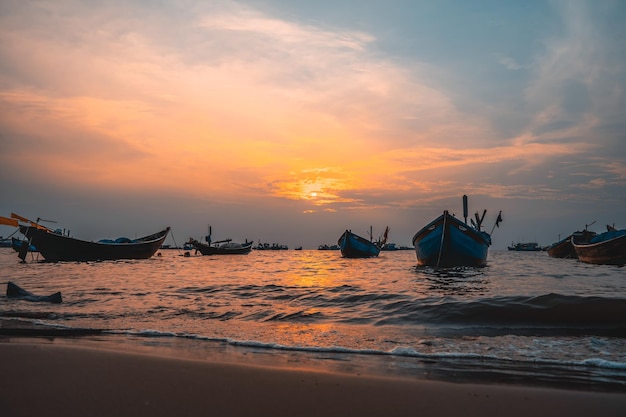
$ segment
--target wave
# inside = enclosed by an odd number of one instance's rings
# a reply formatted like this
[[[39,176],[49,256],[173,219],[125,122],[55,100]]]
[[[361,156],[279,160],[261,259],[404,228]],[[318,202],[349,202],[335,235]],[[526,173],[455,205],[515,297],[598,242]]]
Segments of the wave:
[[[544,327],[599,328],[626,329],[626,299],[620,298],[569,296],[551,293],[538,296],[514,296],[487,298],[469,301],[447,300],[418,300],[411,304],[405,300],[393,307],[389,317],[377,321],[377,325],[410,323],[419,324],[479,325]]]

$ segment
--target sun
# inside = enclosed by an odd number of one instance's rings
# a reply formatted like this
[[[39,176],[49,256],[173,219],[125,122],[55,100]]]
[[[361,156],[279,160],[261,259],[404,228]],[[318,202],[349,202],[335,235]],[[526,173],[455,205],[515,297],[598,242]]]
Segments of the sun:
[[[316,198],[318,195],[318,193],[313,191],[314,192],[310,192],[309,195],[310,198]]]

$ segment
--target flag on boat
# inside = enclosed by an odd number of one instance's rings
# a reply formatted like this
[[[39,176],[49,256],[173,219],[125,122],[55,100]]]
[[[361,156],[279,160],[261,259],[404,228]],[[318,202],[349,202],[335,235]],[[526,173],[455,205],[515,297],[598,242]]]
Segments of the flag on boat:
[[[500,211],[496,220],[495,226],[499,228],[499,223],[503,221],[501,214],[501,211]]]

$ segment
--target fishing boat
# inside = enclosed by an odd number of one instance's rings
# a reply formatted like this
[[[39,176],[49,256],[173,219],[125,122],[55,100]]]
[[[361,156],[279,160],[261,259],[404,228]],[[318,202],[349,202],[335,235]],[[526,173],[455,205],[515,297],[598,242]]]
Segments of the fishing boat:
[[[257,245],[253,248],[256,250],[287,250],[289,249],[287,245],[283,244],[275,243],[270,244],[268,243],[263,243],[259,241]]]
[[[28,251],[31,252],[38,252],[35,246],[31,244],[29,246],[28,241],[21,239],[13,237],[11,239],[11,246],[14,251],[19,253],[22,249],[24,245],[28,245],[28,247]]]
[[[602,233],[595,236],[587,241],[583,241],[572,235],[571,242],[576,252],[578,259],[585,263],[598,264],[621,265],[626,265],[626,229],[619,230],[607,225],[607,232]]]
[[[575,249],[572,243],[573,236],[580,243],[587,242],[597,234],[586,229],[582,231],[577,231],[558,241],[548,246],[546,250],[549,256],[555,258],[560,258],[577,259],[578,257]]]
[[[442,214],[418,231],[414,236],[412,240],[416,253],[418,266],[446,267],[469,266],[485,266],[489,248],[491,244],[491,235],[481,230],[481,226],[485,216],[486,209],[481,217],[476,213],[476,221],[471,221],[474,225],[467,224],[467,196],[463,196],[463,203],[465,222],[458,219],[445,210]],[[502,219],[500,211],[494,227],[498,227]]]
[[[191,242],[194,248],[203,255],[220,255],[243,254],[251,253],[253,241],[242,243],[232,242],[231,238],[219,241],[212,242],[209,244],[195,240]]]
[[[252,249],[253,241],[242,243],[233,242],[231,238],[217,241],[212,241],[212,227],[208,226],[208,234],[205,238],[207,242],[202,242],[192,239],[188,242],[195,250],[203,255],[219,255],[248,254]]]
[[[59,230],[54,231],[37,225],[20,225],[20,232],[27,237],[30,244],[34,245],[45,260],[53,262],[62,261],[94,261],[128,259],[146,259],[152,257],[161,246],[170,230],[169,227],[159,232],[137,239],[120,238],[115,240],[103,240],[96,242],[77,239],[64,234]],[[25,260],[25,251],[20,253],[20,259]]]
[[[525,242],[513,243],[513,241],[511,246],[508,246],[508,250],[511,251],[540,251],[545,250],[535,242]]]
[[[338,243],[342,256],[348,258],[364,258],[377,257],[380,252],[380,248],[373,242],[354,233],[347,229],[341,236],[338,241]]]

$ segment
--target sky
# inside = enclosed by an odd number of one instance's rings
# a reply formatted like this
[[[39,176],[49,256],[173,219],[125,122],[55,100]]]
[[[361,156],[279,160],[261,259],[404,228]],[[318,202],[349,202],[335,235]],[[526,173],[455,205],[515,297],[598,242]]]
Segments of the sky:
[[[69,230],[73,236],[86,239],[144,236],[171,225],[172,233],[166,242],[180,245],[191,237],[201,239],[211,224],[214,239],[252,240],[310,248],[335,243],[346,228],[365,237],[371,225],[376,238],[389,225],[389,240],[407,246],[416,232],[447,209],[462,218],[462,195],[469,195],[470,213],[487,209],[484,229],[490,232],[500,209],[504,221],[492,233],[493,249],[504,249],[514,241],[536,241],[545,246],[595,221],[589,229],[602,232],[607,224],[626,229],[626,2],[619,0],[516,1],[326,0],[156,1],[4,0],[0,3],[0,217],[14,212],[29,218],[56,221],[44,224]],[[14,229],[0,225],[0,235],[8,236]]]

